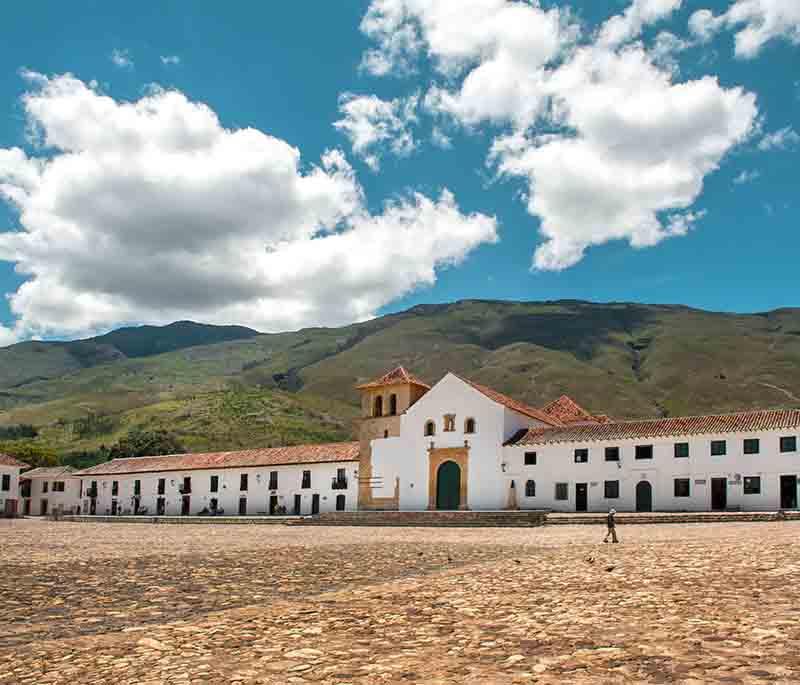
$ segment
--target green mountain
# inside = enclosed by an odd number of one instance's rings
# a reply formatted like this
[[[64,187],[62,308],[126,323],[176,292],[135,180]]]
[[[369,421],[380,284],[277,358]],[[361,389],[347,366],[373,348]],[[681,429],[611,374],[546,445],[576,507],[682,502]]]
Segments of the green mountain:
[[[784,309],[758,314],[717,313],[676,306],[568,301],[519,303],[471,300],[439,305],[427,305],[342,328],[318,328],[268,335],[237,327],[216,328],[182,322],[171,326],[125,329],[76,343],[25,343],[0,350],[0,425],[31,424],[40,429],[40,439],[62,451],[108,445],[133,427],[170,429],[192,449],[219,449],[348,437],[358,412],[355,385],[401,363],[432,383],[449,369],[538,406],[566,392],[593,411],[607,413],[617,418],[715,412],[758,407],[800,406],[800,309]]]

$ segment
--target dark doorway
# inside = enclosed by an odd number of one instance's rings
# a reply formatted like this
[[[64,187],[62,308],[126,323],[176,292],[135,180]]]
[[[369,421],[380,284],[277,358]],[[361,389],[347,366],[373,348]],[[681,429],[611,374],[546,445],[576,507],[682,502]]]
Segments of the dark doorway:
[[[96,513],[96,501],[95,497],[90,499],[90,504],[89,511],[90,515],[95,515]]]
[[[588,487],[587,483],[576,483],[575,489],[576,499],[575,507],[577,512],[586,512],[588,508]]]
[[[336,498],[336,511],[345,511],[346,498],[344,494],[339,494]]]
[[[278,497],[275,495],[271,495],[269,499],[269,515],[275,515],[277,510],[278,504]]]
[[[711,478],[711,509],[717,511],[724,511],[727,507],[727,478]]]
[[[797,509],[797,479],[796,475],[782,475],[780,478],[780,503],[781,509]]]
[[[160,497],[157,499],[156,512],[158,516],[163,516],[165,513],[165,497]]]
[[[5,501],[3,514],[5,517],[12,518],[16,517],[17,509],[17,500],[7,499]]]
[[[24,508],[24,515],[26,516],[30,515],[31,503],[32,502],[28,499],[24,501],[23,510]]]
[[[652,485],[647,481],[643,480],[638,482],[636,489],[636,512],[652,512]]]
[[[115,499],[114,501],[113,499],[111,509],[111,514],[115,516],[118,512],[118,503]]]
[[[241,517],[247,515],[247,498],[242,496],[239,500],[238,513]]]
[[[457,510],[460,504],[461,472],[459,465],[452,461],[446,461],[439,466],[437,474],[436,508],[440,510]]]
[[[40,503],[40,515],[42,516],[46,516],[48,512],[48,501],[43,499]]]
[[[313,494],[312,497],[312,512],[311,510],[312,515],[319,514],[320,508],[320,494]]]
[[[182,497],[181,510],[181,516],[188,516],[190,513],[190,496],[185,495]]]
[[[293,511],[294,515],[300,515],[301,513],[301,494],[300,496],[299,494],[294,496],[294,507]]]

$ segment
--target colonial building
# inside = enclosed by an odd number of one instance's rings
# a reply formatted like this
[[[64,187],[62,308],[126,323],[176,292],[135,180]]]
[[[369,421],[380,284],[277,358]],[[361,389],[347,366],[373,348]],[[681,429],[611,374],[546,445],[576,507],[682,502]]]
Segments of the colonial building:
[[[19,476],[21,469],[27,468],[27,465],[8,455],[0,453],[0,516],[12,517],[18,515],[19,511],[18,501],[19,485]]]
[[[41,467],[27,471],[20,476],[20,497],[23,515],[33,515],[46,516],[52,513],[75,513],[79,508],[80,478],[75,475],[74,468],[58,466],[56,467]]]
[[[76,504],[86,514],[190,515],[224,513],[228,515],[311,514],[336,510],[547,509],[558,511],[656,510],[675,511],[796,509],[798,505],[800,410],[753,411],[722,415],[617,422],[604,415],[591,413],[566,396],[538,409],[450,372],[431,387],[400,366],[380,378],[361,385],[362,418],[357,442],[114,460],[71,475],[79,480]]]

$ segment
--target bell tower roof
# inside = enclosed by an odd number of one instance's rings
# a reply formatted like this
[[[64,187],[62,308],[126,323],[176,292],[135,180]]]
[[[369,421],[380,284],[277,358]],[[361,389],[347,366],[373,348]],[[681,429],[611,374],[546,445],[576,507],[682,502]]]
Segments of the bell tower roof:
[[[361,384],[356,386],[358,390],[377,388],[401,384],[415,385],[427,390],[431,389],[429,385],[425,383],[409,372],[403,366],[399,366],[380,377],[367,383]]]

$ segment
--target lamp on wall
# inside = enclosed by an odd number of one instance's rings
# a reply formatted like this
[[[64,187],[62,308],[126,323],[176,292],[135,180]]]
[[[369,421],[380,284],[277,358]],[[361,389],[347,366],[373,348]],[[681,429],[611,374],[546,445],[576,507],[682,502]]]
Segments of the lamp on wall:
[[[503,473],[505,473],[507,469],[507,465],[506,462],[502,462],[501,465],[501,469]]]

